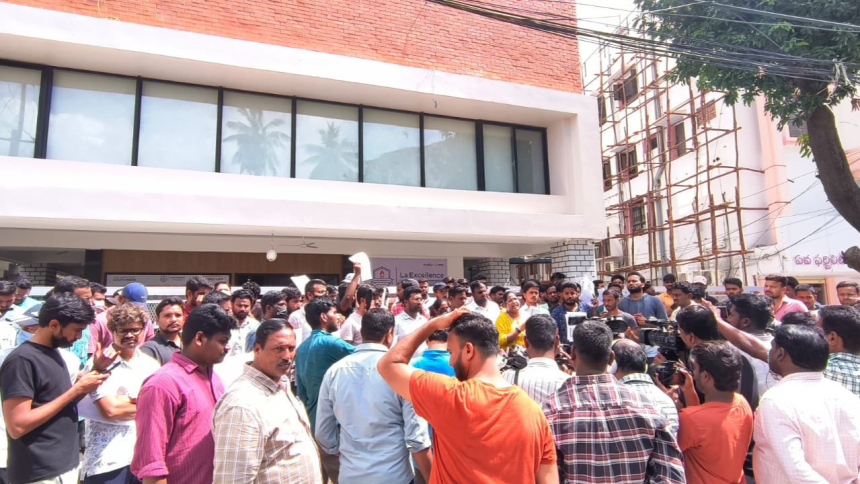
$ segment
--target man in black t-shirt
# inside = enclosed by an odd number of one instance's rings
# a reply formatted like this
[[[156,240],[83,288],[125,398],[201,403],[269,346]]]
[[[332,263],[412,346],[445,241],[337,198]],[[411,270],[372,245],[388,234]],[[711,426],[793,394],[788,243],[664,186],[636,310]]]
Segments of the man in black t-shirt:
[[[9,354],[0,367],[0,393],[8,438],[8,476],[10,484],[20,484],[56,478],[62,484],[77,483],[77,470],[79,462],[77,401],[97,388],[110,374],[100,371],[93,371],[80,377],[73,386],[70,381],[66,365],[57,348],[68,348],[82,336],[82,332],[94,319],[94,312],[89,302],[74,294],[59,294],[49,298],[39,311],[39,328],[30,340],[23,343]],[[112,350],[102,352],[100,347],[94,356],[94,368],[106,369],[117,356]]]

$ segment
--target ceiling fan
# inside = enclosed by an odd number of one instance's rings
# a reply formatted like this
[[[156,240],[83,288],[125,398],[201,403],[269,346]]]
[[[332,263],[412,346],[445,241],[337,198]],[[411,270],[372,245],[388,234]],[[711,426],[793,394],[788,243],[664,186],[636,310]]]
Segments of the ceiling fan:
[[[278,247],[296,247],[308,249],[316,249],[320,248],[315,244],[317,243],[312,241],[308,243],[303,236],[302,238],[302,242],[298,244],[278,244]]]
[[[303,236],[301,244],[278,244],[277,247],[297,247],[305,249],[319,249],[315,242],[307,242]],[[276,260],[278,254],[276,248],[274,237],[274,234],[272,234],[272,238],[270,244],[270,249],[266,253],[266,258],[271,262]]]

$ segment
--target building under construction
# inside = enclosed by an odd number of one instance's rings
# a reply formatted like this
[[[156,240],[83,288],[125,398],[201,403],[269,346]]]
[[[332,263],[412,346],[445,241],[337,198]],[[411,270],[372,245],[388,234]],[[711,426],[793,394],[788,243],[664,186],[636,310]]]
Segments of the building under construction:
[[[756,247],[774,244],[772,209],[786,202],[779,189],[768,188],[771,179],[779,178],[781,165],[772,154],[781,135],[759,105],[731,106],[725,103],[725,93],[698,90],[694,83],[674,83],[668,75],[674,63],[666,57],[620,50],[614,47],[602,46],[582,64],[585,92],[597,98],[599,108],[607,230],[606,239],[595,249],[600,276],[639,270],[650,281],[659,281],[665,273],[674,273],[683,281],[703,274],[712,284],[721,285],[725,277],[739,277],[746,283],[754,283],[755,270],[748,269],[746,256]]]

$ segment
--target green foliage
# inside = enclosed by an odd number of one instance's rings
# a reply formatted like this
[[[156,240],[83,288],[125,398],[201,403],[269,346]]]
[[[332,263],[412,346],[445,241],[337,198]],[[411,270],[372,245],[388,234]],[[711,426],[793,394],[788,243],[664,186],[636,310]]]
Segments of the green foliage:
[[[778,121],[781,129],[788,123],[802,124],[817,107],[834,104],[857,95],[857,86],[848,79],[857,79],[860,63],[860,33],[857,29],[818,24],[726,8],[720,4],[801,17],[856,25],[860,25],[860,5],[857,0],[724,0],[701,2],[690,0],[634,0],[646,14],[641,24],[645,31],[658,39],[678,45],[707,47],[723,54],[729,53],[760,67],[752,71],[725,67],[696,55],[678,54],[676,67],[671,76],[677,82],[688,82],[694,77],[700,89],[727,92],[726,102],[733,104],[740,101],[750,105],[759,94],[766,97],[765,109]],[[769,74],[769,67],[789,67],[796,77]],[[827,60],[828,64],[816,64],[812,61],[779,59],[780,53],[817,60]],[[814,69],[827,69],[833,73],[827,81],[813,74]],[[736,48],[749,48],[763,51],[760,56]],[[808,136],[800,145],[808,147]]]

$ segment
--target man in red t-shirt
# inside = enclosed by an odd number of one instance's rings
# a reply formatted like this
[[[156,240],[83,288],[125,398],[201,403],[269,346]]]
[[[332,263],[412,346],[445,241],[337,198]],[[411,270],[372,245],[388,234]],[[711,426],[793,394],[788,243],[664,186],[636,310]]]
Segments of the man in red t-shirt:
[[[735,483],[744,481],[743,465],[753,432],[753,414],[744,397],[737,393],[742,366],[741,355],[735,347],[724,341],[708,341],[695,346],[691,352],[692,374],[685,372],[686,379],[683,391],[688,406],[679,413],[680,425],[678,437],[679,446],[684,454],[686,476],[688,484],[707,483]],[[704,394],[705,403],[699,404],[696,389]]]
[[[433,319],[402,339],[378,362],[378,371],[400,396],[412,402],[416,413],[427,420],[433,429],[433,460],[430,484],[455,483],[490,483],[507,482],[549,484],[558,482],[555,447],[548,423],[539,406],[524,391],[503,379],[496,363],[498,352],[498,333],[494,323],[479,314],[470,314],[465,307]],[[456,378],[417,369],[409,365],[410,358],[418,348],[434,331],[449,329],[448,348],[451,353],[450,361],[455,370]]]

